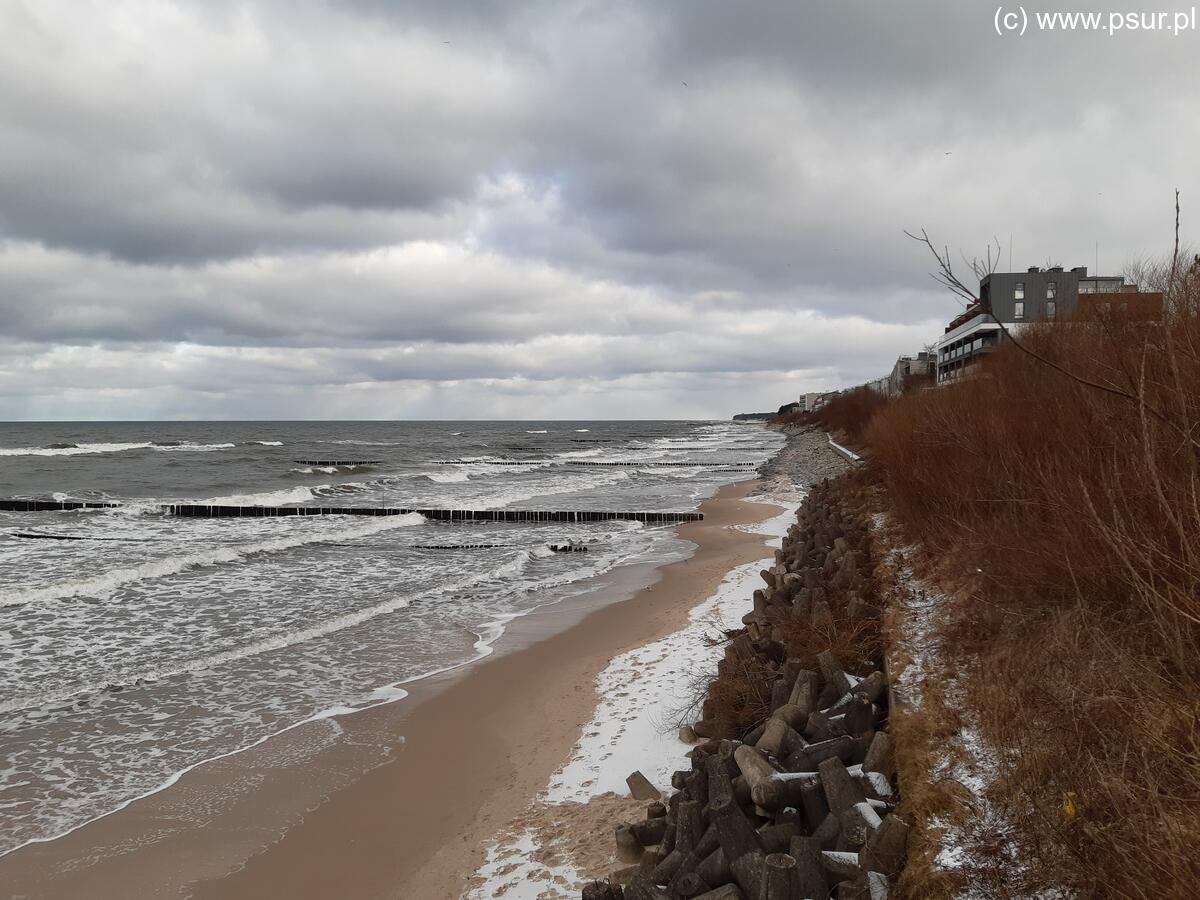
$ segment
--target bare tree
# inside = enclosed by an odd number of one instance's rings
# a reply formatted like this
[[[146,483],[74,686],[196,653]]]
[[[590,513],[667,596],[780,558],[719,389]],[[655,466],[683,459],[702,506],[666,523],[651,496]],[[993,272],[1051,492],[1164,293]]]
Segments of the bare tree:
[[[950,291],[967,306],[981,302],[976,292],[958,277],[954,271],[948,246],[939,251],[933,243],[926,230],[922,229],[921,234],[917,235],[905,230],[905,235],[927,247],[937,262],[937,271],[929,273],[932,278]],[[969,260],[960,251],[963,261],[978,281],[995,271],[1001,259],[1001,245],[997,238],[993,238],[994,243],[988,243],[984,257],[975,257]]]

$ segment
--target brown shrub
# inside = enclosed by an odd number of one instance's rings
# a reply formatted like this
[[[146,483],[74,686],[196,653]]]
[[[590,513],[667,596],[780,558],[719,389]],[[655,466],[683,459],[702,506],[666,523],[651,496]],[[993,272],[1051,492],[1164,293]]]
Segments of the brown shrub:
[[[719,737],[739,738],[765,720],[770,713],[771,686],[776,673],[762,656],[756,655],[749,659],[731,657],[722,662],[718,677],[709,684],[704,705],[705,719],[717,725]]]
[[[875,461],[882,466],[896,512],[910,535],[957,572],[975,572],[976,593],[959,597],[950,626],[951,642],[970,671],[966,686],[986,732],[1002,751],[1003,777],[991,796],[1019,824],[1049,883],[1068,883],[1087,897],[1189,897],[1200,879],[1200,693],[1200,280],[1195,268],[1174,283],[1162,321],[1152,322],[1110,314],[1083,322],[1031,327],[1020,338],[1038,356],[1097,386],[1086,385],[1008,345],[989,358],[976,376],[946,387],[900,398],[877,413],[866,434]],[[1064,820],[1063,796],[1073,793],[1078,814]]]

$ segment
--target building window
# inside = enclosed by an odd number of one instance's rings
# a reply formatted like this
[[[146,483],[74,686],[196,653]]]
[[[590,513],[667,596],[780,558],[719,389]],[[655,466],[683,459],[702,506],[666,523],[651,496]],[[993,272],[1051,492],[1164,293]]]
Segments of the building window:
[[[1025,286],[1023,282],[1019,282],[1015,284],[1014,291],[1014,300],[1020,301],[1024,300]]]
[[[1024,301],[1018,301],[1014,303],[1014,318],[1019,320],[1024,318]]]
[[[1047,283],[1046,292],[1046,300],[1052,300],[1056,299],[1057,283],[1052,281]]]
[[[1052,299],[1048,299],[1046,303],[1046,313],[1048,318],[1056,318],[1056,301]]]

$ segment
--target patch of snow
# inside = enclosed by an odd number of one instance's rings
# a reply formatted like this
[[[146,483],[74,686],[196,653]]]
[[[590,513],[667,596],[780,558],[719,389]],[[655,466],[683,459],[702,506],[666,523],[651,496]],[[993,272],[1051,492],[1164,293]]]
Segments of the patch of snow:
[[[691,766],[685,755],[691,748],[679,741],[671,722],[694,695],[696,675],[713,673],[724,648],[708,646],[704,639],[726,629],[739,628],[764,563],[762,559],[730,570],[715,593],[689,613],[689,624],[678,632],[614,658],[596,680],[601,701],[566,765],[553,776],[543,798],[549,803],[582,802],[604,793],[627,794],[626,776],[638,769],[661,791],[669,788],[671,772]],[[795,518],[795,504],[789,504],[783,513],[757,526],[757,532],[781,538]]]
[[[970,873],[978,867],[972,849],[986,847],[993,856],[987,863],[988,870],[1004,869],[1018,881],[1025,868],[1019,835],[1000,809],[988,799],[988,789],[1000,776],[1000,756],[980,733],[978,717],[969,704],[955,668],[945,661],[938,631],[950,596],[922,582],[902,559],[912,558],[919,550],[914,546],[891,549],[886,563],[893,571],[896,590],[895,602],[901,613],[901,632],[892,653],[905,661],[900,671],[890,671],[892,695],[906,706],[920,709],[926,688],[941,694],[958,716],[958,732],[936,748],[937,752],[930,776],[935,783],[957,782],[969,795],[971,813],[962,827],[939,817],[928,823],[930,832],[940,834],[941,847],[934,861],[939,868],[964,874],[965,887],[956,895],[957,900],[988,900],[993,893],[973,883]],[[1030,895],[1031,900],[1068,900],[1072,895],[1057,889]],[[873,525],[880,533],[889,529],[887,516],[875,515]],[[1004,858],[1000,863],[994,857],[998,846]]]
[[[704,639],[724,629],[741,627],[741,617],[749,609],[751,593],[758,585],[759,571],[774,560],[766,558],[736,567],[728,573],[715,593],[690,611],[688,624],[677,632],[613,658],[596,680],[600,702],[567,761],[553,776],[537,803],[548,805],[584,803],[605,793],[628,794],[625,778],[639,770],[660,790],[669,791],[671,772],[691,766],[685,755],[691,747],[681,742],[670,723],[691,698],[696,676],[713,673],[723,653],[722,646],[708,647]],[[476,873],[474,881],[483,880],[466,895],[467,900],[538,900],[576,898],[581,874],[568,864],[551,869],[535,861],[541,847],[534,832],[524,831],[512,837],[502,837],[488,849],[487,861]],[[782,513],[757,525],[739,528],[775,538],[769,543],[778,548],[795,518],[798,500],[773,496],[753,498],[785,507]]]
[[[532,831],[526,830],[507,842],[488,847],[486,861],[476,873],[476,878],[483,878],[483,883],[465,893],[462,900],[537,900],[573,896],[578,893],[574,888],[583,878],[571,865],[549,866],[534,858],[539,845]]]

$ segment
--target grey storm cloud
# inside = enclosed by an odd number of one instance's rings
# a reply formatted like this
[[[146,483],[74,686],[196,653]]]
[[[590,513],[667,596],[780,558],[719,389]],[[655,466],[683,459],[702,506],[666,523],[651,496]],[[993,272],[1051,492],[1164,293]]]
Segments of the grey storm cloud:
[[[587,398],[588,409],[693,416],[786,402],[798,391],[861,382],[931,340],[957,306],[927,278],[928,260],[902,230],[923,227],[967,254],[998,238],[1017,267],[1053,260],[1120,270],[1131,257],[1169,246],[1173,188],[1200,198],[1193,162],[1200,126],[1192,112],[1200,35],[994,34],[993,7],[978,3],[672,2],[255,2],[82,4],[43,0],[4,4],[0,16],[0,339],[0,414],[8,417],[234,415],[315,414],[494,416],[557,409],[563,391]]]

